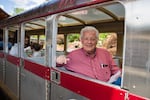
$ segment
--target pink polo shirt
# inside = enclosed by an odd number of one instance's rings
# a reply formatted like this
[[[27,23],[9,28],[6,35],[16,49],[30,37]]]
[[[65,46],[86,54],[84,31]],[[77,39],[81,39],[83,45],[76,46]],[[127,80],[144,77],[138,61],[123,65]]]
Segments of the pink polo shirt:
[[[113,60],[111,56],[107,50],[99,48],[96,48],[95,56],[94,57],[90,57],[82,48],[74,51],[73,51],[67,55],[67,58],[69,58],[69,62],[68,60],[66,65],[65,65],[67,69],[77,73],[85,75],[92,78],[107,82],[110,79],[111,75],[115,74],[119,69]]]

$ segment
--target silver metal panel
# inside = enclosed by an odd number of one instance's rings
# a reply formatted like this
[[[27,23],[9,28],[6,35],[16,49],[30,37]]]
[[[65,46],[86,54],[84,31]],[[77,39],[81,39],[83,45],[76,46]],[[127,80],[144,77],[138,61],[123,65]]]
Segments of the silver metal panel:
[[[16,97],[19,97],[19,67],[7,61],[6,60],[5,73],[5,83],[8,88],[13,92]]]
[[[48,92],[49,90],[48,91],[49,85],[50,85],[48,81],[45,80],[40,77],[39,77],[36,75],[24,69],[22,69],[21,72],[21,80],[20,95],[20,99],[23,100],[48,100]]]
[[[58,85],[54,83],[51,83],[51,99],[49,100],[89,100],[89,99],[84,97],[69,90]]]
[[[0,81],[4,82],[4,59],[2,58],[0,58]]]
[[[150,98],[150,75],[150,21],[149,19],[150,13],[146,12],[150,9],[149,3],[150,5],[150,1],[148,0],[136,0],[126,3],[126,36],[125,45],[126,43],[125,52],[124,71],[124,77],[123,87],[129,89],[129,92],[134,93],[138,95]]]
[[[56,59],[53,57],[57,57],[55,55],[55,51],[56,47],[55,49],[56,45],[55,47],[56,43],[57,29],[57,17],[56,16],[58,15],[54,15],[52,16],[48,16],[46,20],[46,25],[47,29],[45,35],[46,33],[46,45],[47,43],[46,48],[46,55],[47,53],[46,60],[46,65],[51,66],[55,66],[56,63],[54,59]]]

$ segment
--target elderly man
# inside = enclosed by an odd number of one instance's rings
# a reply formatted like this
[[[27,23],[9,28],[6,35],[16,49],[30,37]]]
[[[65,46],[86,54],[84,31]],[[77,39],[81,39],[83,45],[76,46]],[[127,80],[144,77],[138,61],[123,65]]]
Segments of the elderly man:
[[[94,27],[90,26],[87,26],[81,30],[80,35],[80,40],[82,44],[82,48],[75,50],[68,54],[67,57],[63,56],[59,56],[56,61],[57,63],[57,65],[63,65],[67,68],[66,69],[83,75],[96,79],[106,82],[112,83],[113,82],[119,77],[121,73],[119,67],[117,67],[117,66],[113,60],[111,56],[107,50],[95,47],[98,41],[98,34],[99,34],[98,30]]]

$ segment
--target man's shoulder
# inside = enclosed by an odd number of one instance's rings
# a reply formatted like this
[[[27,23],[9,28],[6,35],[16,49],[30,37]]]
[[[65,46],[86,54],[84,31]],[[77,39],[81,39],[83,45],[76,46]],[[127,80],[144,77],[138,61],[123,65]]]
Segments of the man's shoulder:
[[[99,52],[110,53],[106,50],[108,49],[101,48],[97,48],[97,52]]]

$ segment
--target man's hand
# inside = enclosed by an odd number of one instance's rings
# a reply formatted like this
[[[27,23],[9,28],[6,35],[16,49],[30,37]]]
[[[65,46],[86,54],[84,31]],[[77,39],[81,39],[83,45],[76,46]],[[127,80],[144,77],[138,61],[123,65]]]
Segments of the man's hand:
[[[67,61],[69,61],[69,57],[68,59],[65,55],[59,55],[61,56],[57,57],[56,62],[59,64],[67,64]]]

